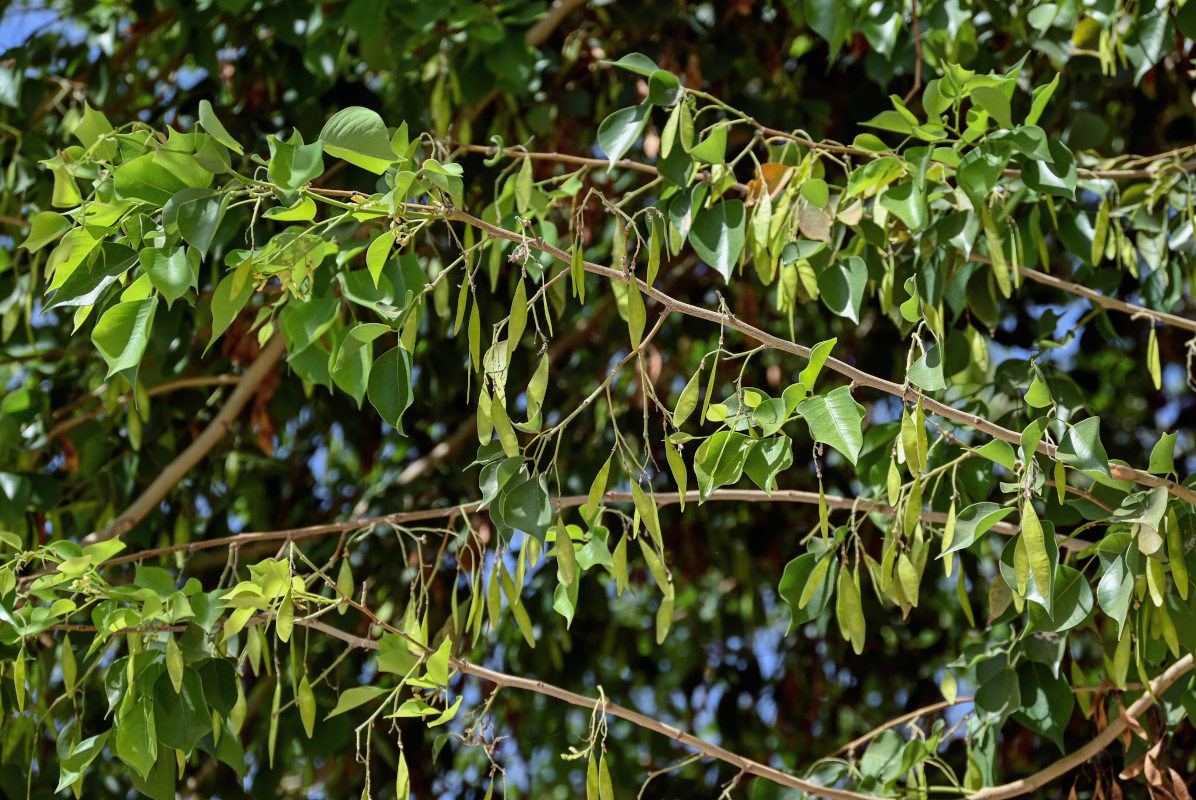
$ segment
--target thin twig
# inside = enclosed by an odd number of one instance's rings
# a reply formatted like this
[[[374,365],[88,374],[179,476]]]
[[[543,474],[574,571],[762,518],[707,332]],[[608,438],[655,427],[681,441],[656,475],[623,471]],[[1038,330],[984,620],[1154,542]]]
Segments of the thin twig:
[[[476,513],[488,507],[476,501],[459,505],[394,513],[297,528],[243,533],[184,544],[159,547],[119,556],[100,565],[102,569],[184,551],[189,553],[212,548],[236,549],[256,542],[294,541],[357,530],[378,525],[400,525],[450,517],[463,513]],[[774,490],[770,494],[760,490],[736,489],[716,489],[705,502],[790,503],[818,505],[819,493],[799,490]],[[829,509],[855,511],[893,516],[898,513],[897,509],[882,502],[825,494],[824,499]],[[576,508],[587,503],[588,495],[571,495],[554,498],[551,502],[558,509]],[[1093,543],[1056,534],[1061,548],[1077,552],[1087,549]],[[630,492],[610,491],[603,495],[602,504],[621,504],[634,502]],[[677,492],[658,492],[652,496],[658,507],[681,503],[681,494]],[[999,522],[990,527],[990,531],[1007,536],[1016,535],[1021,528],[1011,523]],[[919,517],[926,522],[941,524],[946,522],[948,514],[931,510],[922,510]],[[700,492],[692,490],[685,493],[686,502],[701,501]]]
[[[604,168],[611,167],[636,171],[655,176],[660,175],[658,167],[630,159],[622,159],[614,162],[604,159],[551,152],[528,151],[523,148],[502,148],[499,152],[508,157]],[[458,150],[469,152],[491,154],[495,152],[495,147],[454,142],[449,145]],[[730,189],[747,194],[750,188],[745,184],[736,182],[728,185]],[[709,172],[699,171],[694,174],[694,180],[709,181],[713,179]]]
[[[1105,295],[1079,283],[1062,279],[1040,271],[1022,266],[1018,266],[1019,274],[1028,279],[1047,286],[1088,299],[1101,308],[1118,311],[1134,316],[1141,316],[1175,328],[1196,332],[1196,320],[1148,308]],[[978,254],[971,254],[968,260],[979,263],[991,264],[991,258]]]

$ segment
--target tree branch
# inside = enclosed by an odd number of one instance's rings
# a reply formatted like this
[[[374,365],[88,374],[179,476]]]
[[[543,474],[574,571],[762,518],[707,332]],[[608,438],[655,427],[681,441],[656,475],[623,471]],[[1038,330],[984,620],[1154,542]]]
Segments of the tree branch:
[[[885,731],[894,728],[918,718],[941,711],[953,706],[973,702],[975,697],[969,696],[958,697],[953,701],[942,701],[924,706],[897,717],[891,719],[833,751],[827,758],[832,758],[853,751]],[[1081,685],[1068,687],[1072,693],[1079,693],[1099,691],[1108,687]],[[1145,687],[1139,683],[1129,683],[1124,686],[1124,691],[1142,691]]]
[[[0,215],[0,224],[9,225],[15,227],[27,228],[31,227],[31,223],[23,218],[6,215]]]
[[[130,530],[153,509],[178,482],[225,436],[233,421],[256,392],[262,381],[273,368],[285,349],[285,340],[281,333],[276,332],[244,374],[222,408],[198,437],[166,467],[131,505],[106,527],[85,537],[81,543],[85,545],[122,536]]]
[[[233,549],[260,542],[295,541],[357,530],[376,525],[398,525],[448,518],[464,513],[484,511],[487,507],[478,501],[452,506],[408,511],[290,529],[242,533],[229,536],[149,549],[116,557],[99,566],[103,569],[178,552],[190,552],[221,547]],[[717,489],[706,501],[759,503],[764,502],[793,503],[816,505],[820,502],[818,493],[798,490],[774,490],[770,495],[760,490]],[[877,501],[829,495],[824,496],[828,508],[894,516],[898,513],[897,509]],[[1056,534],[1060,548],[1079,553],[1092,546],[1091,542]],[[588,501],[588,495],[571,495],[551,499],[555,508],[564,509],[582,506]],[[611,491],[603,495],[603,504],[623,504],[634,502],[630,492]],[[681,496],[679,492],[660,492],[652,495],[658,506],[679,504]],[[988,530],[1007,536],[1016,535],[1021,528],[1011,523],[998,522]],[[919,516],[925,522],[944,523],[948,514],[924,509]],[[685,502],[698,502],[701,494],[694,489],[685,493]]]
[[[636,171],[655,176],[659,175],[658,167],[630,159],[623,159],[613,162],[603,159],[551,152],[529,151],[522,148],[505,147],[498,151],[508,157],[603,168],[612,167]],[[454,142],[450,146],[467,152],[493,154],[496,149],[492,146],[478,145]],[[693,176],[695,180],[709,181],[713,178],[708,171],[697,171]],[[749,186],[736,182],[728,185],[733,189],[746,195],[749,191]]]
[[[577,8],[585,4],[589,0],[555,0],[544,17],[534,24],[526,33],[526,42],[533,47],[537,47],[545,42],[570,13]]]
[[[737,767],[745,773],[763,777],[781,785],[833,800],[876,800],[875,797],[850,791],[819,786],[705,741],[676,727],[607,700],[591,698],[539,680],[515,676],[487,668],[457,657],[450,657],[450,665],[459,673],[474,676],[502,688],[519,689],[554,698],[576,706],[609,714],[625,720],[639,727],[655,732],[697,751],[706,757],[717,759]],[[378,643],[374,640],[350,634],[318,620],[303,620],[295,619],[295,623],[326,634],[359,649],[378,650]]]
[[[474,676],[503,688],[514,688],[554,698],[576,706],[616,716],[642,728],[665,736],[708,757],[733,765],[745,773],[765,778],[778,784],[832,800],[875,800],[875,796],[815,784],[703,740],[681,729],[607,700],[604,696],[596,699],[535,679],[515,676],[475,664],[465,659],[451,655],[449,664],[459,673]],[[1193,668],[1195,658],[1190,654],[1180,659],[1149,684],[1149,688],[1125,712],[1085,745],[1042,770],[1026,778],[983,789],[971,795],[969,800],[1003,800],[1032,792],[1086,762],[1112,744],[1129,725],[1129,720],[1136,719],[1152,707],[1161,694]],[[378,641],[349,633],[317,619],[294,619],[295,624],[323,633],[355,648],[372,651],[379,648]],[[365,606],[342,595],[345,600],[375,623],[413,643],[429,654],[433,651],[429,646],[388,625]],[[920,709],[888,722],[869,736],[929,711]],[[95,631],[93,626],[62,624],[54,628],[69,631]],[[260,624],[273,616],[269,611],[249,619],[248,624]],[[181,630],[184,625],[159,627],[155,632]],[[934,704],[935,711],[950,704],[944,703]]]
[[[1196,321],[1169,313],[1146,308],[1105,295],[1076,282],[1066,280],[1019,265],[1019,274],[1031,280],[1073,294],[1086,298],[1102,308],[1119,311],[1134,316],[1142,316],[1173,327],[1196,332]],[[983,257],[973,256],[971,260],[990,260]]]
[[[595,699],[534,679],[514,676],[474,664],[454,656],[449,660],[455,671],[477,677],[501,687],[521,689],[557,699],[580,707],[611,714],[637,726],[663,735],[706,756],[735,766],[745,772],[812,795],[837,800],[875,800],[874,796],[814,784],[705,741],[676,727],[603,699]],[[1133,703],[1123,716],[1114,721],[1087,744],[1041,771],[1021,780],[986,788],[970,796],[970,800],[1002,800],[1031,792],[1080,765],[1108,747],[1128,725],[1127,718],[1136,718],[1154,705],[1155,699],[1193,667],[1193,655],[1189,654],[1178,661],[1152,682],[1149,690]],[[300,624],[331,636],[359,649],[378,650],[377,641],[347,633],[318,620],[295,620],[295,624]]]
[[[825,366],[859,384],[896,396],[911,404],[921,401],[926,412],[954,421],[990,436],[1018,446],[1021,442],[1021,434],[993,423],[981,417],[958,410],[926,395],[909,385],[901,385],[867,373],[833,357],[828,357]],[[686,315],[732,328],[770,348],[809,359],[810,349],[791,341],[771,334],[732,316],[683,302],[620,270],[585,261],[584,266],[586,271],[612,279],[627,282],[634,280],[642,292],[658,302]],[[538,238],[532,239],[488,223],[460,209],[407,204],[409,208],[420,212],[443,214],[446,218],[466,223],[482,230],[494,237],[506,239],[549,254],[567,264],[572,263],[570,254]],[[1196,504],[1196,492],[1172,480],[1155,476],[1140,470],[1112,465],[1111,472],[1115,479],[1132,481],[1145,486],[1165,488],[1169,493],[1189,503]],[[1042,441],[1036,450],[1052,460],[1056,459],[1056,446]]]

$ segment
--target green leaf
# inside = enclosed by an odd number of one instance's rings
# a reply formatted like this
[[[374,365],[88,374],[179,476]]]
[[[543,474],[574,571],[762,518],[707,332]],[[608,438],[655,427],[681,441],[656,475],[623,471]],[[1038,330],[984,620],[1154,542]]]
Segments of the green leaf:
[[[315,201],[308,197],[300,197],[295,203],[288,207],[280,206],[268,209],[263,214],[264,218],[280,221],[298,221],[303,222],[312,220],[316,214],[317,208]]]
[[[988,137],[989,142],[1008,142],[1019,152],[1031,159],[1048,160],[1052,158],[1049,148],[1048,137],[1043,129],[1035,125],[1027,125],[1008,131],[1003,131],[993,134]]]
[[[379,280],[388,257],[395,243],[394,236],[387,230],[375,238],[366,249],[365,257],[367,269],[377,289]]]
[[[336,706],[324,719],[329,721],[333,717],[352,711],[355,707],[363,706],[367,703],[389,693],[391,689],[385,689],[381,686],[354,686],[354,689],[347,689],[341,692],[341,696],[336,699]]]
[[[840,260],[827,267],[818,277],[818,287],[821,298],[828,308],[837,315],[849,319],[854,323],[859,324],[859,315],[868,278],[867,268],[862,258],[851,256]]]
[[[971,98],[977,105],[985,110],[996,122],[1000,128],[1009,129],[1013,127],[1010,102],[1002,91],[992,86],[978,86],[971,90]]]
[[[694,459],[694,468],[700,492],[700,497],[703,502],[719,487],[736,483],[740,478],[753,443],[751,439],[743,434],[726,431],[721,431],[711,436],[698,447]]]
[[[239,679],[232,663],[221,658],[211,658],[192,665],[197,667],[197,671],[200,675],[205,703],[222,715],[227,716],[231,713],[238,700]]]
[[[583,305],[585,298],[585,266],[583,249],[579,240],[575,237],[571,256],[570,273],[570,278],[575,294]]]
[[[521,277],[517,283],[512,297],[512,301],[508,319],[505,359],[508,364],[514,352],[517,348],[525,331],[528,313],[528,306],[525,281]]]
[[[68,787],[81,777],[86,769],[102,752],[110,736],[111,731],[105,731],[81,741],[70,748],[69,754],[64,754],[62,749],[63,733],[59,734],[59,756],[60,780],[54,792],[57,793]]]
[[[599,126],[597,133],[597,140],[600,148],[612,165],[626,154],[639,138],[649,118],[650,105],[639,105],[618,110],[605,118]]]
[[[286,304],[279,318],[279,326],[286,338],[289,356],[292,358],[317,342],[333,326],[338,309],[338,302],[333,298],[314,298],[304,302],[294,302]]]
[[[335,385],[354,399],[360,409],[368,388],[368,378],[373,362],[371,341],[361,341],[362,328],[372,325],[379,325],[389,331],[389,327],[374,323],[363,323],[351,329],[342,328],[336,331],[335,344],[332,349],[333,357],[329,365],[329,376]]]
[[[850,393],[850,387],[845,386],[833,390],[825,396],[814,396],[800,403],[796,411],[807,421],[814,439],[830,446],[841,453],[854,465],[863,445],[862,422],[864,415],[864,408],[856,403]]]
[[[376,359],[370,372],[367,393],[371,403],[383,419],[402,434],[402,415],[413,403],[413,394],[411,384],[412,359],[410,353],[396,345]]]
[[[960,161],[956,174],[957,183],[967,196],[975,211],[985,206],[988,197],[996,186],[1011,155],[1011,149],[1008,144],[996,143],[985,143],[967,152]]]
[[[207,256],[225,213],[229,195],[225,193],[213,193],[205,189],[188,189],[176,194],[172,201],[179,199],[174,210],[174,216],[179,232],[187,243],[195,247],[203,258]]]
[[[997,523],[1014,511],[1013,507],[1003,507],[991,502],[983,502],[969,506],[957,515],[951,544],[940,553],[940,558],[944,555],[967,548],[980,536],[984,534]]]
[[[836,594],[836,618],[844,639],[850,641],[857,656],[862,654],[865,643],[866,624],[862,609],[862,598],[858,585],[845,567],[839,570],[838,587]]]
[[[1056,633],[1066,631],[1083,623],[1088,617],[1094,606],[1093,594],[1087,578],[1079,571],[1065,565],[1058,565],[1055,570],[1049,615],[1043,607],[1036,605],[1031,608],[1030,615],[1031,623],[1028,629],[1029,633],[1040,631]]]
[[[449,678],[448,668],[451,652],[452,641],[447,635],[436,650],[427,658],[425,678],[439,686],[447,686]]]
[[[1161,389],[1162,379],[1160,356],[1158,345],[1156,329],[1151,327],[1148,338],[1147,353],[1147,363],[1148,373],[1151,377],[1152,383],[1156,391]],[[1101,207],[1107,209],[1107,205]]]
[[[187,188],[206,188],[211,182],[213,175],[205,171],[173,171],[154,160],[154,154],[147,153],[130,160],[115,169],[113,176],[114,186],[118,197],[139,200],[163,207],[177,192]]]
[[[1075,707],[1075,698],[1068,679],[1053,674],[1047,665],[1034,662],[1021,664],[1018,670],[1020,704],[1013,718],[1030,729],[1054,742],[1059,748],[1061,753],[1065,752],[1063,737]]]
[[[504,487],[498,498],[498,514],[493,508],[491,515],[497,525],[512,530],[520,530],[544,543],[549,529],[553,521],[553,510],[548,493],[545,475],[529,476],[522,480],[513,480]]]
[[[1016,470],[1016,455],[1011,445],[1003,440],[994,439],[975,449],[974,453],[1001,465],[1011,472]]]
[[[398,159],[392,148],[386,126],[381,117],[372,110],[357,106],[353,106],[342,110],[333,115],[324,126],[319,136],[326,153],[377,174],[381,174]]]
[[[800,190],[803,197],[814,206],[820,208],[825,208],[829,200],[829,188],[825,180],[818,178],[811,178],[802,183]]]
[[[770,494],[775,486],[775,479],[778,474],[792,465],[792,442],[787,436],[754,441],[744,466],[744,471],[759,488]]]
[[[696,408],[700,390],[700,385],[701,366],[692,375],[680,394],[672,415],[672,421],[675,428],[680,428],[690,415]]]
[[[925,191],[910,181],[889,187],[880,197],[879,201],[881,205],[899,218],[911,232],[919,232],[925,228],[929,220]]]
[[[1175,473],[1174,454],[1178,433],[1171,433],[1162,435],[1151,451],[1148,469],[1151,474],[1166,474]]]
[[[837,342],[837,337],[817,343],[811,349],[808,363],[798,376],[798,382],[805,387],[807,392],[813,392],[818,377],[830,353]]]
[[[131,248],[111,242],[103,242],[98,252],[87,260],[87,264],[78,266],[63,283],[55,290],[52,298],[45,303],[46,310],[61,306],[72,307],[91,305],[99,300],[107,289],[137,263],[137,252]]]
[[[640,348],[646,323],[646,312],[644,300],[638,285],[634,281],[627,286],[626,302],[627,308],[627,318],[631,347],[633,351]]]
[[[690,149],[690,156],[696,160],[719,165],[726,163],[726,149],[729,125],[716,125],[704,140]]]
[[[323,173],[323,144],[320,140],[306,146],[301,135],[296,130],[291,138],[285,142],[272,135],[266,137],[271,155],[268,168],[268,176],[272,182],[289,191],[295,191]]]
[[[1025,544],[1032,576],[1040,592],[1049,599],[1051,595],[1054,569],[1048,554],[1043,527],[1029,499],[1023,505],[1022,516],[1021,537]]]
[[[663,107],[673,106],[682,96],[682,91],[678,78],[667,70],[656,70],[649,75],[649,89],[647,101],[651,104]]]
[[[152,703],[142,701],[131,705],[117,720],[115,743],[116,755],[144,778],[148,776],[157,759],[158,739],[155,730],[155,716]]]
[[[1075,159],[1070,150],[1059,139],[1052,139],[1047,143],[1052,158],[1031,161],[1023,171],[1023,180],[1027,186],[1036,191],[1074,200],[1077,175]]]
[[[725,282],[730,282],[732,271],[744,249],[746,226],[746,210],[742,201],[730,199],[702,211],[694,219],[688,238],[698,256],[721,274]]]
[[[1021,434],[1021,444],[1023,455],[1028,461],[1033,459],[1046,428],[1047,422],[1047,418],[1043,417],[1035,420],[1028,424]]]
[[[646,56],[639,53],[629,53],[618,60],[613,62],[602,62],[647,77],[658,71],[660,69],[654,61]]]
[[[1049,101],[1060,81],[1061,73],[1057,71],[1049,84],[1037,87],[1033,90],[1031,109],[1025,120],[1025,125],[1035,125],[1039,120]]]
[[[1104,613],[1117,623],[1120,637],[1126,618],[1132,597],[1134,576],[1127,566],[1125,555],[1119,555],[1108,567],[1098,583],[1096,594],[1097,601]]]
[[[942,355],[942,349],[936,340],[910,368],[907,374],[908,379],[915,385],[925,391],[936,391],[946,388],[946,383],[943,372]]]
[[[217,141],[239,155],[244,155],[243,148],[228,132],[216,115],[210,102],[206,99],[199,102],[198,120],[201,127]]]
[[[174,300],[187,294],[190,289],[197,284],[197,277],[192,270],[183,246],[174,248],[148,248],[141,251],[141,266],[151,283],[163,296],[167,302],[169,308]]]
[[[1036,370],[1030,386],[1025,395],[1025,400],[1027,404],[1034,408],[1045,408],[1053,403],[1049,389]]]
[[[815,583],[804,607],[799,603],[814,575],[818,560],[814,553],[806,553],[790,561],[786,566],[777,591],[790,608],[791,618],[789,628],[789,633],[796,627],[819,617],[829,604],[833,591],[837,570],[824,567],[820,579]],[[833,557],[827,555],[826,560],[837,562]]]
[[[1016,673],[1011,668],[1005,667],[979,685],[975,698],[976,710],[983,712],[992,722],[1001,722],[1018,709],[1021,703],[1018,678]]]
[[[104,161],[110,161],[116,158],[118,151],[118,146],[115,140],[111,135],[114,129],[105,115],[85,102],[82,119],[73,133],[85,147],[90,149],[95,145],[94,154]],[[101,142],[101,137],[108,135],[106,139]]]
[[[108,366],[107,378],[117,373],[138,367],[147,345],[157,304],[156,297],[118,303],[107,310],[100,319],[92,334],[92,341]]]
[[[464,698],[459,695],[452,705],[439,714],[435,720],[432,720],[427,723],[427,728],[433,728],[451,721],[455,716]]]
[[[147,777],[143,777],[135,773],[130,775],[133,786],[139,793],[154,800],[174,800],[177,796],[175,789],[178,764],[175,753],[167,748],[158,747],[158,756]]]
[[[531,158],[524,157],[514,180],[514,189],[516,204],[516,210],[521,214],[525,214],[531,206],[534,179]]]
[[[603,466],[598,472],[591,484],[587,497],[587,502],[579,510],[582,517],[588,524],[593,524],[593,518],[601,503],[602,498],[605,493],[611,465],[614,455],[608,457]]]
[[[688,482],[688,474],[685,462],[680,451],[675,445],[666,442],[664,446],[666,454],[666,459],[677,486],[679,494],[679,508],[684,513],[685,503],[685,498]]]
[[[53,187],[51,199],[51,206],[55,208],[74,208],[82,202],[82,195],[75,179],[65,167],[52,165],[51,170],[53,177]]]
[[[179,647],[173,636],[169,636],[166,645],[165,659],[168,676],[176,693],[181,692],[184,673],[183,659]]]
[[[168,747],[180,749],[187,755],[199,740],[211,730],[211,714],[205,701],[200,675],[188,667],[184,672],[181,692],[175,692],[169,675],[161,674],[154,685],[153,700],[154,718],[158,738]]]
[[[42,211],[33,220],[26,238],[19,246],[31,253],[36,253],[46,245],[56,241],[67,231],[71,228],[71,221],[61,214],[51,211]]]
[[[1106,476],[1111,476],[1106,452],[1100,440],[1098,417],[1090,417],[1070,427],[1056,451],[1057,458],[1065,464],[1079,470],[1098,472]]]
[[[860,125],[905,135],[913,134],[914,126],[905,116],[894,110],[884,110]]]
[[[205,352],[220,337],[242,310],[253,293],[254,287],[251,277],[251,260],[247,258],[237,268],[222,278],[213,293],[211,302],[212,324],[212,333]]]

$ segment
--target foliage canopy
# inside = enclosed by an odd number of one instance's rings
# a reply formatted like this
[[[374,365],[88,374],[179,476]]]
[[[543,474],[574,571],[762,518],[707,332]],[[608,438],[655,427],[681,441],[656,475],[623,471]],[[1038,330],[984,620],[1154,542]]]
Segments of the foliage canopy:
[[[24,33],[0,61],[0,220],[15,234],[0,255],[0,673],[0,786],[11,795],[129,796],[576,796],[926,797],[1119,796],[1123,790],[1183,800],[1195,763],[1196,520],[1193,442],[1194,98],[1186,81],[1196,35],[1196,3],[742,2],[291,3],[220,0],[196,4],[12,5],[0,26]]]

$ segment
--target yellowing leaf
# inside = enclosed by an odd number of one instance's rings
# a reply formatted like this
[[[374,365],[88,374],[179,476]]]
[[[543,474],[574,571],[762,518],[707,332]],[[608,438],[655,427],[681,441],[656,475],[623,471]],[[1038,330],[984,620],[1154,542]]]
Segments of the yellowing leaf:
[[[1147,365],[1148,371],[1155,389],[1157,390],[1161,389],[1161,364],[1156,329],[1152,326],[1149,333],[1147,348]]]
[[[1026,500],[1023,507],[1022,520],[1022,538],[1025,543],[1030,571],[1041,594],[1046,598],[1050,598],[1053,579],[1053,572],[1045,541],[1044,531],[1031,502]],[[1025,588],[1019,585],[1020,594],[1025,594]]]

